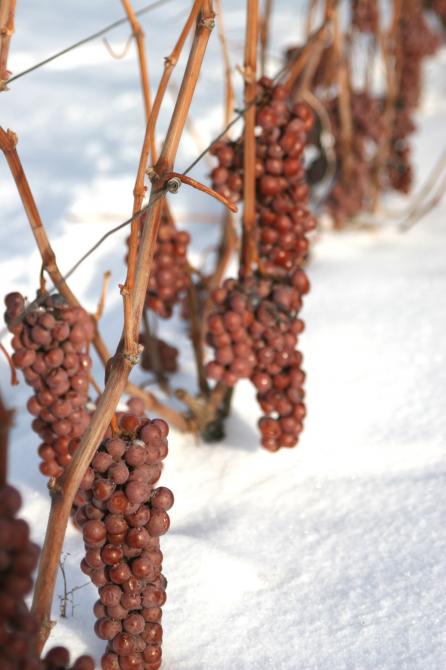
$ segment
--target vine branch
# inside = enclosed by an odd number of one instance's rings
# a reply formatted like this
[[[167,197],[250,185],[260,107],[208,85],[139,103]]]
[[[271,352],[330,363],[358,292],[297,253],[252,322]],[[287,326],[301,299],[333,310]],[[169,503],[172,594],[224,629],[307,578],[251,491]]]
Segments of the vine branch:
[[[141,152],[134,189],[133,215],[141,210],[145,192],[145,176],[149,157],[152,152],[152,162],[156,161],[155,150],[155,131],[157,119],[165,92],[173,69],[178,59],[187,36],[197,16],[203,0],[195,0],[193,7],[177,42],[170,56],[166,59],[164,69],[152,108],[147,116],[146,130]],[[124,346],[129,355],[137,355],[138,339],[133,337],[131,324],[133,307],[132,300],[134,286],[139,239],[139,234],[142,218],[138,217],[132,221],[129,241],[128,264],[126,281],[121,291],[124,303]]]
[[[7,90],[7,83],[10,73],[7,68],[7,64],[11,39],[14,32],[14,19],[16,4],[16,0],[3,0],[0,4],[0,92],[3,90]]]
[[[143,95],[146,124],[151,115],[151,101],[149,79],[148,69],[145,46],[145,34],[136,16],[130,0],[120,0],[127,15],[137,47],[141,86]],[[151,147],[152,155],[155,155],[154,137],[151,138],[152,143]]]
[[[252,265],[256,258],[255,230],[256,222],[256,180],[255,169],[256,153],[255,130],[256,107],[254,103],[256,96],[256,77],[259,7],[259,0],[247,0],[247,11],[245,45],[244,70],[245,77],[244,100],[246,110],[245,114],[244,137],[244,154],[243,159],[244,179],[243,198],[244,202],[243,219],[242,254],[242,260],[241,264],[245,272],[250,273]]]

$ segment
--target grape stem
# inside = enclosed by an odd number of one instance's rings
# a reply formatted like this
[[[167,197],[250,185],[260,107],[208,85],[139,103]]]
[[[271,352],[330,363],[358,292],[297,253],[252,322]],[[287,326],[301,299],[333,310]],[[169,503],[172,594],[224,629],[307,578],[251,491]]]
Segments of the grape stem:
[[[12,386],[18,385],[19,383],[17,376],[16,369],[12,359],[9,353],[0,341],[0,350],[3,354],[10,369],[11,375],[10,382]]]
[[[184,174],[175,172],[171,172],[167,177],[167,190],[176,193],[179,187],[174,188],[169,186],[169,182],[176,180],[178,181],[173,183],[181,182],[209,195],[225,205],[228,210],[234,213],[238,211],[237,206],[232,202],[214,190],[198,181]]]
[[[52,499],[49,521],[38,570],[32,609],[41,626],[36,645],[39,654],[47,640],[47,631],[50,620],[55,582],[65,534],[73,501],[85,472],[109,425],[134,363],[119,348],[109,363],[107,382],[87,430],[70,464],[60,480],[61,490],[55,493]],[[212,0],[203,0],[202,10],[198,19],[195,33],[178,98],[176,102],[161,154],[154,169],[159,177],[159,182],[163,184],[166,176],[172,169],[200,71],[213,23]],[[156,183],[152,186],[147,214],[143,218],[143,227],[137,255],[130,319],[127,325],[132,339],[137,342],[156,239],[165,193]]]

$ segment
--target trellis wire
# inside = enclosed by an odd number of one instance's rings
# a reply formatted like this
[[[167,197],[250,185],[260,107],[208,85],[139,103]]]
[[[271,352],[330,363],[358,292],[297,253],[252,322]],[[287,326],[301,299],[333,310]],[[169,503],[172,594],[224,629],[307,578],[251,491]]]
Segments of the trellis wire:
[[[7,85],[40,68],[79,47],[104,35],[110,31],[124,24],[128,23],[128,18],[125,17],[108,25],[99,31],[92,34],[54,54],[28,68],[9,78],[4,84]],[[156,0],[156,1],[146,6],[135,12],[135,15],[139,16],[158,8],[172,1],[173,0]]]

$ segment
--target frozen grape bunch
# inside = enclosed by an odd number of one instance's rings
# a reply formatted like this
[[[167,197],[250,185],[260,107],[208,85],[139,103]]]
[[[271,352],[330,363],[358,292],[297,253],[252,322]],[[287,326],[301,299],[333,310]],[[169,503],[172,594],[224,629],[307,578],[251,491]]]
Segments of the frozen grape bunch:
[[[40,549],[30,539],[29,525],[22,519],[18,518],[18,512],[21,506],[21,497],[18,491],[10,485],[6,484],[0,487],[0,670],[94,670],[94,662],[89,656],[81,656],[70,666],[68,651],[62,647],[57,647],[48,652],[44,659],[39,659],[35,651],[35,647],[40,623],[30,611],[24,598],[31,592],[33,585],[33,572],[37,565]]]
[[[102,670],[156,670],[161,667],[162,617],[161,608],[166,599],[166,581],[161,571],[163,558],[158,538],[168,530],[170,523],[168,512],[173,503],[173,493],[165,487],[156,487],[168,449],[167,443],[168,425],[161,419],[152,420],[126,412],[118,417],[120,435],[109,436],[103,441],[84,478],[83,487],[91,490],[93,500],[77,512],[77,522],[82,528],[86,552],[81,567],[99,589],[99,599],[93,608],[97,618],[95,633],[108,644],[102,659]]]
[[[27,404],[28,411],[34,416],[32,427],[43,441],[39,448],[39,454],[42,459],[39,470],[48,477],[59,477],[69,463],[89,422],[89,413],[87,408],[90,371],[92,365],[88,350],[94,335],[95,326],[92,319],[82,307],[70,307],[60,295],[49,296],[33,309],[28,309],[24,297],[15,291],[5,297],[6,308],[5,319],[9,329],[13,335],[12,341],[14,365],[21,370],[27,384],[33,388],[34,392]]]
[[[302,305],[302,296],[309,291],[309,281],[302,270],[297,270],[291,275],[289,285],[256,276],[246,277],[238,281],[230,279],[213,292],[214,309],[209,316],[207,342],[214,350],[214,359],[207,364],[206,371],[209,377],[233,388],[241,378],[249,378],[257,390],[257,399],[264,414],[259,421],[262,446],[271,451],[276,451],[281,447],[292,447],[297,444],[306,412],[303,401],[304,395],[303,387],[305,375],[301,368],[302,356],[296,349],[304,325],[298,315]]]

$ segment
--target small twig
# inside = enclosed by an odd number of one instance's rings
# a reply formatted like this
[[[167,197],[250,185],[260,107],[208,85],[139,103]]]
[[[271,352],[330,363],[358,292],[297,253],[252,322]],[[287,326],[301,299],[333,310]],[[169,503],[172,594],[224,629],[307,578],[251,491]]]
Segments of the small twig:
[[[224,67],[225,87],[225,93],[224,98],[225,102],[224,121],[224,126],[228,125],[233,116],[235,95],[234,90],[232,69],[228,44],[224,28],[223,13],[221,5],[221,0],[216,0],[217,21],[218,35],[222,51]]]
[[[60,606],[60,615],[62,618],[66,618],[66,613],[68,598],[68,588],[66,575],[65,568],[65,564],[67,557],[70,554],[65,554],[59,561],[59,567],[62,575],[63,585],[63,596],[59,596]]]
[[[209,195],[225,205],[231,212],[236,213],[238,210],[237,206],[232,202],[219,193],[218,193],[209,187],[188,176],[181,173],[171,172],[166,176],[166,189],[171,193],[176,193],[182,183],[183,183]]]
[[[260,75],[263,76],[266,72],[266,59],[268,50],[271,18],[272,14],[273,0],[265,0],[264,8],[260,23]]]
[[[227,268],[233,255],[237,249],[238,243],[238,238],[233,215],[226,210],[224,219],[222,240],[221,241],[218,252],[218,261],[214,272],[209,281],[209,290],[216,288],[220,285],[224,277]]]
[[[221,407],[225,397],[228,390],[227,386],[221,382],[218,382],[214,388],[211,394],[209,403],[209,407],[208,411],[215,415]]]
[[[199,304],[197,288],[193,281],[191,276],[187,295],[190,318],[190,335],[193,348],[197,372],[198,383],[201,393],[207,396],[209,392],[209,387],[205,373],[204,362],[204,348],[203,331],[202,312]]]
[[[110,43],[106,37],[103,37],[103,42],[105,47],[110,55],[116,60],[120,60],[124,58],[127,54],[130,48],[132,40],[134,36],[132,33],[127,40],[121,52],[116,52],[112,47]]]
[[[93,376],[93,375],[90,374],[89,377],[89,381],[90,383],[93,387],[98,395],[99,397],[103,391]]]
[[[104,312],[106,300],[106,296],[110,282],[111,274],[110,270],[103,273],[103,279],[101,293],[98,303],[95,315],[95,320],[98,321],[102,318]]]
[[[396,225],[402,233],[409,229],[430,211],[441,202],[445,192],[446,184],[446,150],[442,154],[422,186],[419,192],[413,199],[408,206],[401,210],[388,208],[388,207],[380,209],[379,217],[368,215],[364,211],[361,215],[354,218],[355,225],[367,229],[376,228],[376,223],[377,219],[388,225]],[[435,188],[435,194],[428,200],[428,196]],[[400,219],[399,223],[395,223],[396,219]]]
[[[59,563],[60,570],[62,574],[63,584],[63,596],[58,595],[60,606],[60,614],[61,618],[68,618],[67,609],[69,603],[71,606],[71,617],[74,617],[74,610],[76,606],[74,600],[74,593],[90,585],[90,581],[84,583],[78,586],[75,586],[68,590],[68,584],[65,569],[65,563],[67,558],[70,554],[66,553]]]
[[[217,438],[222,437],[222,422],[224,410],[223,406],[228,388],[219,381],[208,395],[203,395],[193,396],[184,389],[176,389],[175,396],[189,408],[196,421],[195,430],[196,433],[200,432],[209,436],[210,434],[209,428],[213,427],[212,434],[213,440],[217,431]],[[219,427],[215,432],[215,423]]]
[[[406,216],[409,217],[419,208],[426,199],[429,194],[434,188],[436,184],[443,175],[443,180],[446,166],[446,149],[442,151],[442,152],[434,167],[417,195],[412,201],[409,206],[409,210]]]
[[[0,343],[0,349],[4,356],[9,366],[11,375],[11,379],[10,382],[12,386],[18,385],[19,383],[17,376],[16,369],[11,357],[9,353],[3,345],[4,344]]]
[[[143,323],[143,327],[144,346],[147,351],[151,366],[157,382],[161,389],[166,392],[169,392],[168,383],[166,377],[163,372],[162,363],[159,352],[158,341],[151,333],[151,330],[147,310],[143,310],[142,317]]]
[[[7,68],[7,64],[10,44],[11,39],[14,32],[14,19],[16,3],[16,0],[3,0],[0,4],[0,92],[7,89],[8,78],[10,73]]]
[[[39,292],[41,295],[45,295],[47,293],[46,289],[45,268],[44,264],[42,262],[39,277]]]
[[[332,126],[329,115],[325,106],[308,88],[302,92],[302,98],[313,110],[317,116],[321,125],[321,147],[325,154],[326,162],[326,169],[321,181],[331,181],[335,175],[336,171],[337,160],[335,148],[333,142],[333,137]]]
[[[147,410],[157,415],[163,416],[170,425],[175,427],[179,432],[194,432],[194,424],[193,420],[176,411],[170,407],[160,402],[153,393],[149,392],[146,388],[143,389],[129,382],[126,387],[126,391],[129,395],[137,397],[143,400]]]
[[[409,230],[441,202],[446,193],[446,173],[438,186],[436,193],[432,197],[432,198],[411,212],[403,222],[401,222],[399,227],[402,232],[406,232]]]

